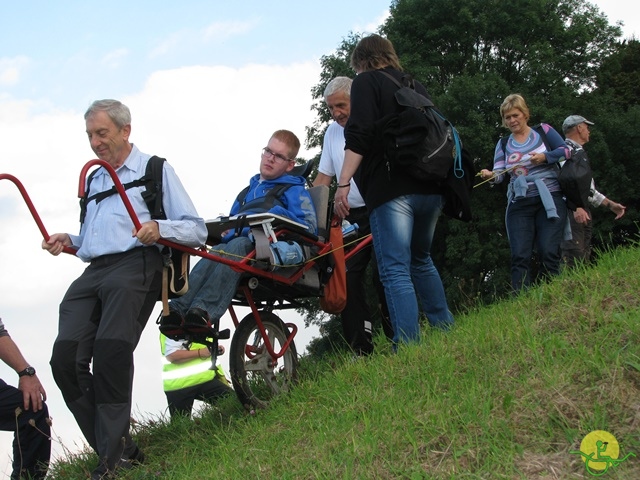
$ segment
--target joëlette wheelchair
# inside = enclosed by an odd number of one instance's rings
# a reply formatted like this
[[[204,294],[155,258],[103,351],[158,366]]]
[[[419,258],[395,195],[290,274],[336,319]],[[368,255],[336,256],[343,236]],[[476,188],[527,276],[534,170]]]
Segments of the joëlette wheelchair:
[[[235,391],[241,403],[248,409],[263,408],[277,395],[287,391],[297,380],[298,355],[294,341],[298,328],[294,323],[284,323],[274,311],[302,308],[301,299],[321,297],[334,266],[333,246],[329,239],[332,206],[329,201],[329,188],[325,186],[309,187],[318,220],[318,235],[310,233],[306,226],[285,218],[266,213],[232,217],[221,217],[207,222],[208,236],[207,245],[216,246],[223,231],[249,224],[255,241],[255,249],[244,258],[232,259],[210,253],[205,246],[195,249],[162,239],[158,243],[210,261],[222,263],[243,274],[242,279],[230,305],[228,311],[235,327],[229,351],[229,371]],[[214,366],[218,355],[218,340],[231,337],[230,329],[219,330],[217,324],[204,329],[200,328],[195,331],[186,328],[168,331],[171,336],[207,345]],[[295,266],[276,267],[271,263],[270,243],[282,240],[293,240],[301,245],[305,254],[305,261]],[[114,169],[103,160],[91,160],[81,169],[78,194],[79,198],[84,198],[86,179],[90,167],[101,166],[108,171],[136,229],[141,226],[136,214]],[[22,183],[12,175],[0,173],[0,179],[10,180],[17,186],[45,240],[50,238]],[[345,250],[345,261],[363,249],[371,246],[370,234],[352,243]],[[293,168],[291,174],[308,177],[314,165],[311,161]],[[250,313],[240,320],[236,312],[237,307],[249,307]],[[74,249],[65,246],[64,253],[75,255]]]

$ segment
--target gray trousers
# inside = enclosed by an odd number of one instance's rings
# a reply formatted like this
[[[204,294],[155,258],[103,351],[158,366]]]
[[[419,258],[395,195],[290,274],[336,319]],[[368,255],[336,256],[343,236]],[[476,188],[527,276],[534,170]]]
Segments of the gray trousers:
[[[80,277],[71,284],[60,305],[58,336],[54,344],[51,363],[53,375],[68,407],[89,444],[108,467],[112,470],[120,458],[129,458],[137,448],[129,435],[133,373],[133,353],[160,293],[162,277],[162,259],[157,247],[141,247],[123,253],[103,256],[93,260]]]
[[[571,240],[563,240],[561,246],[563,262],[569,267],[574,267],[579,263],[589,263],[591,256],[591,247],[593,224],[591,219],[585,224],[580,224],[576,222],[574,217],[573,212],[568,212],[569,216],[572,236]]]

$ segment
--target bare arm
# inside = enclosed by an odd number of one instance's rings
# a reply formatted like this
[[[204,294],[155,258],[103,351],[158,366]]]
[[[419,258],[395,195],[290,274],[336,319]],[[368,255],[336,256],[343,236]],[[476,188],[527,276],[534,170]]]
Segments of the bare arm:
[[[178,350],[166,356],[166,357],[171,363],[178,364],[184,363],[191,360],[198,359],[196,358],[203,359],[210,358],[211,354],[207,348],[201,348],[203,349],[187,350]],[[220,345],[218,347],[218,355],[222,355],[225,351],[224,346]]]
[[[618,203],[614,202],[607,198],[603,201],[603,206],[609,208],[612,212],[616,214],[615,220],[621,219],[620,218],[624,215],[626,211],[626,207]]]
[[[31,408],[34,412],[43,409],[43,403],[46,399],[46,393],[39,380],[36,375],[32,376],[27,375],[19,378],[18,389],[23,392],[24,404],[24,410]],[[0,359],[17,372],[24,370],[29,365],[13,340],[7,335],[0,337]]]
[[[313,186],[317,186],[322,185],[330,186],[330,185],[332,181],[333,177],[319,172],[318,173],[316,177],[313,182]]]
[[[336,214],[342,218],[344,218],[348,215],[350,207],[348,203],[347,198],[350,188],[349,184],[352,178],[359,166],[363,158],[363,156],[354,152],[346,148],[343,166],[339,178],[337,191],[335,197],[335,202],[334,209]],[[339,186],[344,185],[344,187]]]

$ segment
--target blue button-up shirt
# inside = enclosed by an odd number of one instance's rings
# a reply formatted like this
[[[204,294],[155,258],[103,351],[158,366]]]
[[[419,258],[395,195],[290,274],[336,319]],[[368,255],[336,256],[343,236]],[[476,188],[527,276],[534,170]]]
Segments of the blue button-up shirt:
[[[70,235],[73,246],[78,248],[77,256],[87,263],[100,255],[124,252],[143,245],[132,233],[134,225],[119,194],[116,193],[97,203],[93,200],[87,204],[86,216],[79,235]],[[207,232],[204,220],[199,216],[191,200],[172,167],[167,162],[163,163],[163,206],[168,220],[157,220],[160,236],[166,240],[196,248],[204,244],[207,236]],[[116,170],[119,180],[123,184],[136,180],[144,176],[148,160],[152,156],[140,152],[136,146],[132,144],[132,150],[122,166]],[[141,195],[145,186],[129,188],[126,193],[141,224],[151,220],[150,213]],[[90,186],[89,196],[109,189],[115,184],[105,168],[101,167],[94,176]]]

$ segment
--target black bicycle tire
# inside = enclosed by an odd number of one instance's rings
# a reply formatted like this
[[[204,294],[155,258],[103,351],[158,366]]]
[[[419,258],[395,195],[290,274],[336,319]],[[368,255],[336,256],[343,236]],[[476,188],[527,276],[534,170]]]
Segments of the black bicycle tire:
[[[230,347],[229,368],[233,386],[239,401],[248,409],[266,407],[271,399],[280,392],[274,392],[272,388],[268,386],[267,381],[263,378],[264,383],[272,394],[267,398],[261,398],[265,395],[259,395],[252,386],[245,367],[246,362],[245,349],[249,340],[257,334],[259,341],[263,341],[253,314],[249,314],[239,323],[234,333]],[[260,311],[260,317],[264,328],[274,336],[280,345],[273,347],[277,352],[286,341],[288,329],[282,320],[276,315],[270,312]],[[298,358],[295,344],[292,340],[287,351],[277,362],[282,364],[285,371],[280,373],[289,377],[284,377],[283,390],[287,389],[296,382]],[[260,381],[259,377],[252,381]]]

